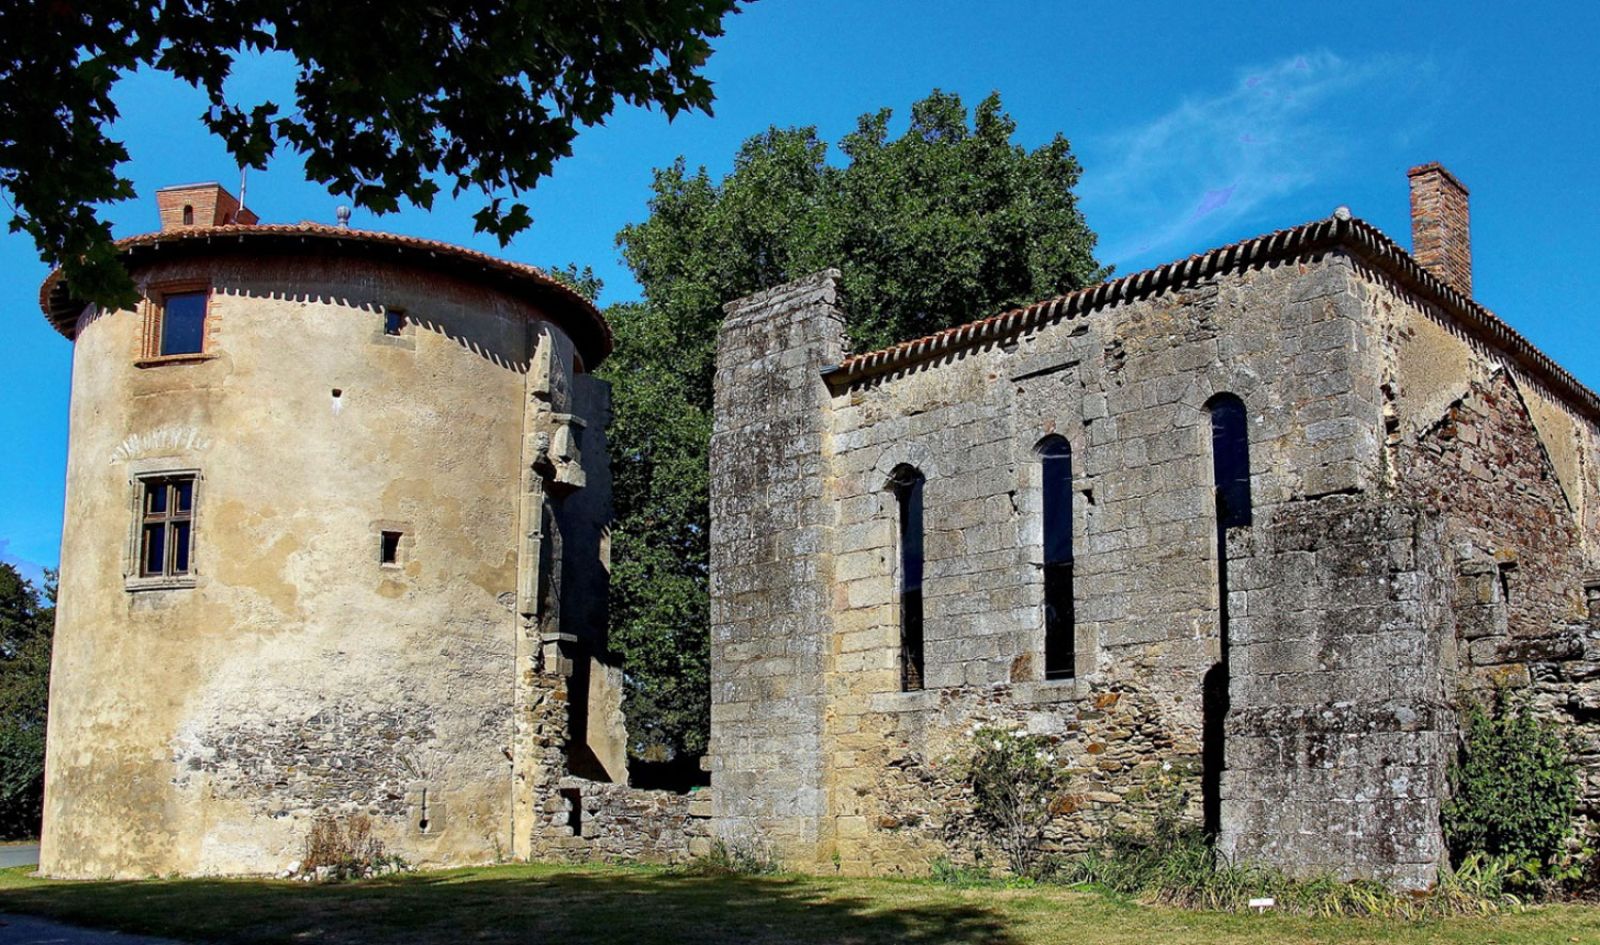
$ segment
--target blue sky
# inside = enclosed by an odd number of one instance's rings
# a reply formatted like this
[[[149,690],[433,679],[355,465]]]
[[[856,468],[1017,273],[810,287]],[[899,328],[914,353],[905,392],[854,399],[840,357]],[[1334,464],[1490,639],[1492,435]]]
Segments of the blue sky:
[[[832,142],[851,129],[858,114],[888,106],[899,114],[934,87],[959,92],[971,103],[997,89],[1030,147],[1064,132],[1086,170],[1079,192],[1090,225],[1101,235],[1100,258],[1126,273],[1227,242],[1327,215],[1342,203],[1409,247],[1406,168],[1440,160],[1472,189],[1475,295],[1592,387],[1600,387],[1600,332],[1593,330],[1600,269],[1593,261],[1600,221],[1600,65],[1592,47],[1600,32],[1600,5],[1475,3],[1205,4],[761,0],[731,19],[708,69],[719,94],[714,116],[667,121],[658,113],[623,111],[579,138],[575,152],[531,198],[536,225],[506,248],[472,233],[472,198],[377,219],[358,212],[353,224],[457,242],[533,264],[588,263],[606,280],[605,303],[636,294],[612,244],[617,229],[644,216],[651,170],[680,156],[722,174],[740,141],[770,125],[814,125]],[[0,235],[0,307],[10,327],[0,415],[0,557],[31,573],[58,560],[72,346],[47,326],[37,307],[37,287],[47,272],[25,237]],[[119,236],[155,229],[153,190],[167,184],[216,179],[235,190],[239,175],[223,149],[199,124],[200,96],[162,75],[139,74],[122,81],[116,96],[123,113],[114,133],[127,144],[140,199],[105,209]],[[333,221],[338,200],[305,181],[293,154],[249,179],[249,204],[268,222]],[[291,74],[281,60],[241,62],[230,88],[241,99],[286,98]]]

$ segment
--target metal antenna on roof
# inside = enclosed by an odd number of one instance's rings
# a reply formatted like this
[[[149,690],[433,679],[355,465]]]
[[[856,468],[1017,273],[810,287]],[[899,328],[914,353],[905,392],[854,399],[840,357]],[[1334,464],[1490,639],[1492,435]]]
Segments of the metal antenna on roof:
[[[346,205],[341,205],[336,208],[335,214],[339,227],[348,227],[351,214],[351,208]]]

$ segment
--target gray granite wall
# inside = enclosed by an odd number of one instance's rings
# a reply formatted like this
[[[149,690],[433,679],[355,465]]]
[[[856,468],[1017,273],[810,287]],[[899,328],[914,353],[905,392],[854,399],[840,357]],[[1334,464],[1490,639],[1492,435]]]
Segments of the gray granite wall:
[[[1294,873],[1377,878],[1410,888],[1427,886],[1445,855],[1438,821],[1455,731],[1451,694],[1454,641],[1449,596],[1453,582],[1438,518],[1352,495],[1279,506],[1268,522],[1229,535],[1231,710],[1228,715],[1221,851],[1239,860],[1270,862]]]
[[[825,825],[823,679],[832,638],[832,507],[829,502],[828,430],[830,403],[820,371],[842,357],[843,329],[834,272],[829,271],[729,305],[720,340],[715,390],[716,420],[710,449],[712,525],[712,736],[709,753],[718,833],[729,840],[761,840],[792,863],[817,864]]]

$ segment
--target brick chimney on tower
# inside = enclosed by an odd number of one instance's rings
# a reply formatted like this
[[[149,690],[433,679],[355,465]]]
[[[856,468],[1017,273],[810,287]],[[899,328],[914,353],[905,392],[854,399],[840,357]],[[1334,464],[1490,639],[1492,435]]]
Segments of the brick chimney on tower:
[[[1471,254],[1468,197],[1468,190],[1457,178],[1436,161],[1409,169],[1413,245],[1412,256],[1424,267],[1447,284],[1470,298],[1472,294]]]
[[[237,199],[216,182],[159,188],[156,192],[161,232],[199,227],[212,227],[236,224],[254,224],[259,221],[255,213],[240,205]]]

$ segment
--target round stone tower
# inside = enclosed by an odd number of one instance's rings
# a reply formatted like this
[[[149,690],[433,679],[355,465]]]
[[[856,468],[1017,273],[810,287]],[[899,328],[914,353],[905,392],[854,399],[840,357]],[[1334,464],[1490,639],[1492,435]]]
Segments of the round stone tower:
[[[609,391],[586,373],[609,353],[609,329],[591,304],[543,272],[442,243],[325,225],[262,225],[216,184],[161,190],[161,230],[119,244],[142,298],[132,310],[104,311],[80,302],[54,272],[40,290],[45,314],[75,345],[58,620],[53,668],[41,870],[55,877],[272,872],[299,860],[314,822],[367,820],[388,849],[419,865],[479,862],[522,852],[538,806],[571,764],[590,778],[624,777],[615,671],[603,663],[609,478],[604,439]],[[552,701],[568,700],[564,753],[543,724]]]

